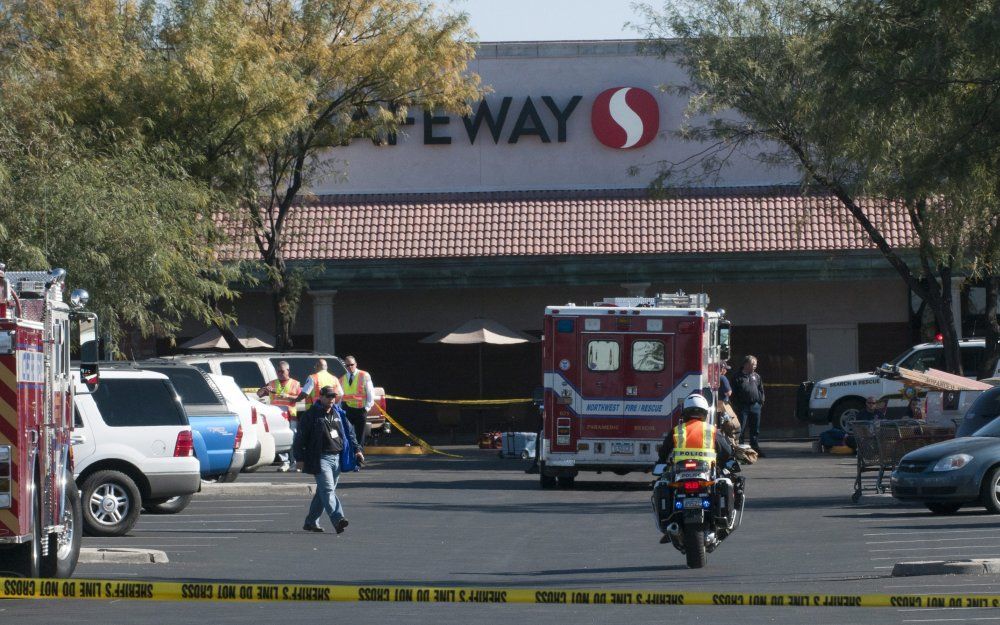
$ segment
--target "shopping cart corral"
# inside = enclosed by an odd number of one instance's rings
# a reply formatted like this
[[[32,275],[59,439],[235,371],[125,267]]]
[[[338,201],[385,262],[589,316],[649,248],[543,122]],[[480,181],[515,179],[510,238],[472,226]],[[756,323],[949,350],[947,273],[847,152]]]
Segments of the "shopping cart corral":
[[[887,473],[891,473],[904,455],[916,449],[938,442],[953,439],[955,432],[954,427],[927,424],[919,420],[911,419],[888,420],[881,419],[873,421],[856,423],[854,429],[857,451],[857,470],[852,501],[858,503],[864,490],[871,490],[883,494],[887,489],[883,482]]]

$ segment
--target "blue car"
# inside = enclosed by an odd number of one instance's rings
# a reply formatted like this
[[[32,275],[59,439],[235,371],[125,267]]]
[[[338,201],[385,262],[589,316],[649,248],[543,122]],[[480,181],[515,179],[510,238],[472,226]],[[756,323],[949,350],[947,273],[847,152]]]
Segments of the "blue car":
[[[202,480],[234,481],[247,460],[244,451],[239,449],[242,430],[238,415],[228,409],[221,393],[204,373],[197,368],[173,361],[155,359],[137,363],[139,368],[164,374],[168,377],[180,396],[192,429],[195,456],[199,459]]]
[[[1000,386],[982,393],[968,410],[959,431],[961,437],[923,447],[904,455],[891,475],[892,496],[898,499],[922,503],[935,514],[952,514],[964,506],[976,505],[983,506],[991,513],[1000,514],[1000,417]]]

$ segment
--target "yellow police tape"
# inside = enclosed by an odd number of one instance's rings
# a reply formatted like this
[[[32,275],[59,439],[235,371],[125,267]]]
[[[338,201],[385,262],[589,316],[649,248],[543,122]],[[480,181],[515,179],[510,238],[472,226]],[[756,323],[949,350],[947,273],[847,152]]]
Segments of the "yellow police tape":
[[[791,607],[932,608],[1000,608],[1000,595],[925,594],[921,595],[861,594],[788,594],[719,592],[697,592],[673,590],[577,589],[539,589],[483,587],[424,587],[391,585],[361,586],[345,585],[199,582],[189,581],[168,582],[113,579],[77,579],[73,580],[0,578],[0,599],[92,599],[178,601],[299,602],[361,602],[538,604],[610,605],[721,605]]]
[[[426,399],[392,395],[384,396],[388,399],[426,403],[449,404],[476,405],[506,405],[533,402],[532,398],[493,399],[480,399],[476,400],[468,399],[457,400],[443,399]]]
[[[378,410],[392,425],[396,427],[398,431],[415,442],[424,450],[428,453],[432,453],[453,458],[463,458],[459,455],[446,453],[438,450],[422,439],[409,431],[397,421],[390,416],[378,403],[373,404]]]

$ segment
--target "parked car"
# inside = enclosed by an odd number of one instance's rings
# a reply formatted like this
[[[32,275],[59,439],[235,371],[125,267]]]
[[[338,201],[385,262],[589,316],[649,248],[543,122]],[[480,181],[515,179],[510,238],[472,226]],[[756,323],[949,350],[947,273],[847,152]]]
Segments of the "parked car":
[[[166,375],[174,385],[187,413],[193,432],[195,455],[200,462],[202,478],[207,480],[234,481],[246,462],[246,452],[240,447],[244,433],[237,414],[228,408],[219,390],[204,372],[182,363],[160,359],[151,359],[134,364],[142,370],[153,371]]]
[[[966,412],[958,427],[956,437],[972,436],[979,430],[990,423],[1000,415],[1000,386],[981,392]]]
[[[882,378],[871,372],[832,377],[816,382],[806,381],[799,387],[796,414],[800,420],[820,424],[831,423],[850,432],[855,417],[864,407],[865,398],[869,396],[883,397],[901,394],[903,386],[899,381]],[[915,346],[892,360],[887,364],[925,372],[928,368],[944,369],[944,351],[942,343],[924,343]],[[985,343],[983,339],[962,339],[959,344],[963,368],[968,377],[975,377],[985,355]],[[890,399],[887,409],[887,416],[891,418],[904,416],[907,404],[906,399]],[[994,376],[1000,376],[1000,363],[998,363]]]
[[[256,391],[270,381],[276,378],[276,366],[278,362],[286,360],[289,364],[291,377],[304,384],[306,379],[313,373],[316,360],[322,358],[327,361],[328,371],[337,378],[347,374],[341,358],[333,355],[305,352],[241,352],[239,353],[208,353],[179,355],[172,358],[211,373],[227,375],[231,376],[249,397],[256,397]],[[389,426],[384,416],[386,407],[384,387],[375,387],[376,404],[367,415],[368,427],[366,434],[374,433],[389,434]],[[303,413],[308,407],[301,401],[297,409]]]
[[[270,465],[275,460],[275,442],[265,416],[258,408],[267,408],[263,403],[248,399],[232,377],[222,375],[208,374],[222,394],[228,408],[239,415],[244,433],[253,432],[252,439],[256,447],[255,453],[248,456],[243,468],[243,472],[253,472],[261,467]],[[242,445],[246,450],[250,444],[251,437],[244,435]],[[250,462],[253,457],[256,462]]]
[[[101,384],[90,394],[75,372],[76,397],[75,426],[71,437],[75,476],[82,494],[84,531],[90,535],[117,536],[127,534],[135,524],[143,507],[154,512],[179,512],[189,503],[192,494],[200,489],[200,466],[193,454],[193,434],[186,415],[176,391],[165,375],[106,364],[101,365]]]
[[[970,409],[958,432],[963,434],[976,427],[973,434],[922,447],[903,456],[891,476],[892,494],[896,499],[921,502],[935,514],[952,514],[964,506],[983,505],[990,513],[1000,513],[1000,418],[1000,386],[983,392]]]

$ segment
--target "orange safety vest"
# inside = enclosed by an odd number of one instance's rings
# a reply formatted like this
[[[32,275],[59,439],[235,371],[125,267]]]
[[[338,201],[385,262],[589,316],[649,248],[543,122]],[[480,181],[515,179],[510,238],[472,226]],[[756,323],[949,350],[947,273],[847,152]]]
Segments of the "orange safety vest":
[[[673,430],[674,449],[673,454],[674,461],[682,459],[698,459],[714,462],[716,458],[714,442],[716,427],[708,422],[695,419],[680,423]]]
[[[339,389],[341,385],[337,378],[324,369],[309,376],[313,382],[312,388],[306,398],[308,404],[315,403],[322,388],[328,386],[332,386]]]
[[[340,380],[344,393],[343,402],[348,406],[354,408],[363,408],[366,400],[366,386],[365,381],[368,372],[358,369],[354,376],[353,384],[349,383],[349,373],[342,376]]]
[[[299,382],[293,378],[289,378],[286,382],[282,383],[281,381],[276,379],[271,381],[267,385],[271,405],[278,406],[286,413],[286,417],[290,419],[295,418],[297,413],[296,410],[297,397],[301,392],[301,386]],[[290,397],[282,398],[278,395],[286,395]]]

